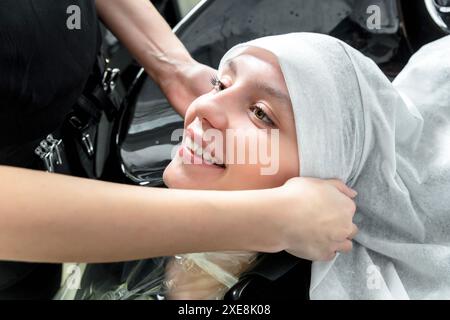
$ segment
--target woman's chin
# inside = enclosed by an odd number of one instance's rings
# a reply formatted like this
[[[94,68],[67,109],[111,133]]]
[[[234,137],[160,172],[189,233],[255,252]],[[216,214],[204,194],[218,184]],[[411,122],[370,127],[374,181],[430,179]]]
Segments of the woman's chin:
[[[203,190],[220,189],[214,187],[217,186],[217,182],[220,178],[219,174],[215,172],[209,172],[209,170],[202,170],[198,167],[193,167],[196,165],[185,165],[174,159],[166,168],[163,174],[163,180],[165,184],[168,188],[181,189],[199,189]]]
[[[163,180],[165,185],[169,188],[182,188],[178,186],[180,183],[180,182],[175,172],[175,168],[173,168],[173,160],[165,169],[163,173]]]

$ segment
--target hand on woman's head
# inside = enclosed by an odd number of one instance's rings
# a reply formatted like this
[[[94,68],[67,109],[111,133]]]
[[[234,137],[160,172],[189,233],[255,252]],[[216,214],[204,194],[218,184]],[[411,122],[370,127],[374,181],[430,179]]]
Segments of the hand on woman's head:
[[[184,117],[188,107],[197,97],[208,92],[210,88],[209,84],[209,80],[212,74],[215,74],[217,71],[210,67],[193,60],[191,60],[184,63],[179,63],[172,77],[159,79],[159,85],[171,104],[177,112]]]
[[[280,188],[286,199],[278,204],[280,209],[280,221],[291,221],[284,230],[287,243],[282,249],[302,258],[315,261],[332,260],[338,252],[349,252],[352,248],[352,240],[358,231],[356,225],[352,222],[356,209],[355,203],[352,199],[358,194],[339,180],[324,180],[312,178],[293,178]],[[292,205],[292,199],[298,199],[298,205]]]

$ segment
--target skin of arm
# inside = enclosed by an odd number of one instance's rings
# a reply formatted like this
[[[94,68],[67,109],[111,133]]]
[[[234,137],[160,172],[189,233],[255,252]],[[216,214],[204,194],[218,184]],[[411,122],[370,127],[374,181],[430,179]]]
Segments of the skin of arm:
[[[172,31],[167,23],[149,0],[96,0],[96,6],[99,16],[105,24],[118,38],[158,84],[175,110],[183,116],[190,103],[200,95],[211,90],[210,80],[212,75],[216,73],[215,70],[194,60],[181,42]]]
[[[352,221],[356,208],[351,198],[357,194],[339,181],[308,178],[293,178],[284,185],[273,189],[241,191],[214,191],[149,188],[117,184],[10,167],[0,166],[0,260],[48,262],[107,262],[132,260],[194,252],[228,251],[277,252],[284,250],[296,256],[311,260],[332,260],[337,251],[346,252],[352,249],[351,240],[358,231]]]
[[[226,192],[178,190],[139,187],[109,183],[28,170],[0,166],[0,260],[51,262],[106,262],[131,260],[189,252],[244,249],[251,251],[281,251],[284,245],[279,225],[270,223],[264,213],[253,209],[248,199],[255,196],[252,191],[246,192]]]

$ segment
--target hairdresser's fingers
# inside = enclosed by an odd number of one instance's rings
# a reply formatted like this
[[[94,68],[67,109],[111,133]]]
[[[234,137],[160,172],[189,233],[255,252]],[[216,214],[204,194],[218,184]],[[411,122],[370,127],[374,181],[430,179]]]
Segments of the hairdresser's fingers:
[[[353,198],[357,195],[357,192],[349,187],[341,181],[339,180],[334,179],[325,180],[327,181],[327,182],[335,187],[341,192],[348,196],[348,197]]]
[[[348,240],[352,240],[354,236],[358,233],[358,229],[357,226],[350,221],[349,223],[344,226],[340,228],[336,228],[335,232],[334,230],[334,235],[329,239],[332,241],[338,243],[342,243]]]
[[[329,261],[333,260],[336,256],[337,255],[337,251],[333,251],[331,252],[322,259],[318,261],[324,260],[322,261]]]
[[[346,253],[351,251],[353,247],[352,241],[348,240],[345,241],[337,244],[336,251]]]
[[[348,240],[352,240],[356,235],[359,231],[358,227],[354,224],[352,224],[352,229],[351,233],[347,238]]]

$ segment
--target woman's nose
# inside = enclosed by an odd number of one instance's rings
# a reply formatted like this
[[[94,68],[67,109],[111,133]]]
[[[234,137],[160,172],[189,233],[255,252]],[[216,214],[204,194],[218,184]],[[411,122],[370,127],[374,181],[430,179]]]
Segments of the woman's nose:
[[[210,127],[221,130],[225,130],[228,126],[228,115],[225,106],[223,105],[224,101],[217,99],[212,95],[208,94],[196,100],[191,107],[192,109],[192,114],[193,118],[199,118],[202,123],[206,123]]]

